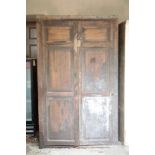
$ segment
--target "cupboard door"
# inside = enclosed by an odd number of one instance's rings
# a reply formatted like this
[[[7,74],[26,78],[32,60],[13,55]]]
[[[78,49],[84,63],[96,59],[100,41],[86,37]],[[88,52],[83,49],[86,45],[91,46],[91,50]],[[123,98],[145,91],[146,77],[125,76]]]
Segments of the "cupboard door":
[[[118,141],[118,116],[117,112],[118,108],[117,104],[118,97],[117,93],[118,89],[117,56],[117,25],[115,20],[68,20],[45,20],[45,21],[38,23],[38,40],[39,44],[38,61],[38,73],[39,95],[39,109],[40,147],[45,147],[53,145],[65,146],[70,145],[76,146],[81,145],[113,144]]]
[[[42,109],[40,109],[41,116],[40,117],[40,123],[43,127],[41,129],[43,133],[42,139],[43,137],[43,142],[42,147],[50,145],[77,145],[78,139],[78,108],[77,93],[75,95],[75,91],[77,92],[77,79],[76,74],[77,70],[76,63],[77,62],[75,59],[76,55],[73,48],[73,39],[75,34],[76,24],[77,23],[65,21],[62,22],[58,21],[44,21],[42,31],[43,44],[45,45],[43,49],[42,58],[43,69],[42,78],[44,87],[43,92],[44,92]]]
[[[117,110],[117,53],[115,40],[117,28],[112,22],[102,21],[83,21],[79,23],[79,28],[81,43],[80,51],[81,57],[81,92],[80,115],[80,145],[103,144],[113,143],[117,142]]]

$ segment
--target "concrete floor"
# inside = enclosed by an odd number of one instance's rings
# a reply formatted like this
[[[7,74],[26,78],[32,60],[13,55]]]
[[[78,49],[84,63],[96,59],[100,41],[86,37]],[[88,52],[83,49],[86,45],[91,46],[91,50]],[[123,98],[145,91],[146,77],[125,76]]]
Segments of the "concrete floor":
[[[128,151],[128,147],[127,146],[119,145],[110,146],[90,147],[71,148],[51,148],[39,149],[38,144],[39,143],[27,143],[26,148],[26,154],[29,155],[129,155]]]

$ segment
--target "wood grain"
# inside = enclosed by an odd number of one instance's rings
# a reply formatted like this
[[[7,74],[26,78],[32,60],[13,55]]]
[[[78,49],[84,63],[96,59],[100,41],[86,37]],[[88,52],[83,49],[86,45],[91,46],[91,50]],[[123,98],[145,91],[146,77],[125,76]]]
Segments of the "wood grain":
[[[55,146],[64,146],[69,145],[73,146],[86,145],[109,144],[114,144],[118,142],[118,65],[118,56],[117,45],[118,41],[117,37],[117,21],[112,19],[101,20],[89,20],[91,19],[83,20],[73,19],[57,20],[47,19],[42,21],[38,27],[39,34],[38,44],[39,42],[39,57],[38,55],[39,63],[38,73],[39,79],[39,98],[40,138],[40,147]]]

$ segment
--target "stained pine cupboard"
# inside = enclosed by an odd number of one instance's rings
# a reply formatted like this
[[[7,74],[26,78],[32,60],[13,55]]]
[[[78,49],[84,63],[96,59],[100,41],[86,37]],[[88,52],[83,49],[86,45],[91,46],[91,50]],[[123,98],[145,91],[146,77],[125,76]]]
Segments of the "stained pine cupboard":
[[[60,19],[62,20],[54,19],[42,20],[37,23],[38,47],[38,81],[39,103],[39,132],[40,148],[55,146],[68,146],[91,145],[110,144],[114,144],[118,142],[118,51],[117,47],[118,41],[117,34],[118,32],[116,19],[87,19],[83,20],[77,19]]]

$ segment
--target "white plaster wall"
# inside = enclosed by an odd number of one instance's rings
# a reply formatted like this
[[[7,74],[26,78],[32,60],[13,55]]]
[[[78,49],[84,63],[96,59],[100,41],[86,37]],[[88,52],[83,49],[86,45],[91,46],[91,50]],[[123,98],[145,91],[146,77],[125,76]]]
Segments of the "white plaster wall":
[[[111,16],[118,17],[120,22],[127,20],[129,15],[129,4],[128,0],[26,0],[26,14],[29,15],[86,15],[103,16],[107,17]]]

